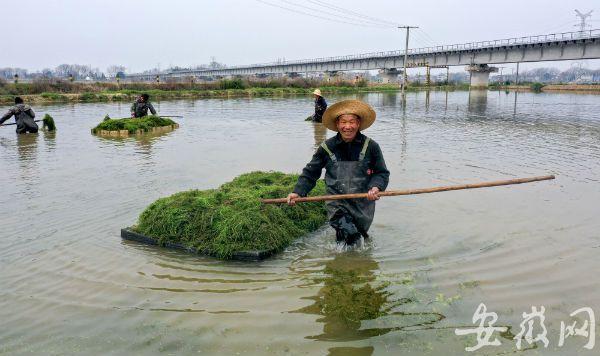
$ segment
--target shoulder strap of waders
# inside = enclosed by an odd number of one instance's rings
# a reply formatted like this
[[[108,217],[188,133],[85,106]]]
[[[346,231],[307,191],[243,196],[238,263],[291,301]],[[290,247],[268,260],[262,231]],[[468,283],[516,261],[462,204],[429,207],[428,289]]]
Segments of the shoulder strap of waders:
[[[364,159],[368,145],[370,141],[370,138],[368,137],[366,137],[365,141],[362,148],[361,153],[360,151],[359,161],[362,161]]]
[[[330,157],[333,162],[336,162],[337,160],[334,153],[331,151],[325,142],[324,141],[321,145],[322,148],[328,153]]]
[[[20,107],[15,111],[14,115],[16,120],[16,116],[22,113],[26,114],[29,118],[33,119],[32,115],[29,112],[30,109],[31,111],[31,108],[25,109]]]

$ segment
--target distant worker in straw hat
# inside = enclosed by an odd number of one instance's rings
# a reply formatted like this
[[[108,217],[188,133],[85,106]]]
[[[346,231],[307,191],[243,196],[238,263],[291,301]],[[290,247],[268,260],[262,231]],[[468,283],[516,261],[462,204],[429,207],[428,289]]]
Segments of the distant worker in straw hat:
[[[362,236],[367,238],[369,228],[374,218],[375,206],[375,200],[379,200],[379,192],[384,191],[388,184],[390,174],[386,166],[382,152],[378,144],[360,132],[372,125],[376,117],[375,111],[367,104],[358,100],[346,100],[334,104],[325,111],[323,118],[323,125],[338,134],[322,143],[302,172],[293,191],[287,198],[289,205],[294,205],[296,198],[306,196],[314,187],[322,172],[325,167],[325,181],[328,194],[368,193],[368,199],[354,199],[331,201],[327,202],[327,207],[329,223],[336,231],[336,241],[352,244]]]
[[[0,127],[7,120],[14,116],[16,123],[16,130],[17,134],[32,133],[37,133],[39,128],[34,120],[35,116],[34,112],[30,106],[25,104],[22,98],[17,96],[14,100],[15,105],[9,109],[7,113],[0,118]]]
[[[315,122],[322,122],[322,119],[323,115],[327,108],[327,104],[321,93],[320,89],[316,89],[313,91],[313,95],[315,100],[315,111],[312,117],[312,121]]]

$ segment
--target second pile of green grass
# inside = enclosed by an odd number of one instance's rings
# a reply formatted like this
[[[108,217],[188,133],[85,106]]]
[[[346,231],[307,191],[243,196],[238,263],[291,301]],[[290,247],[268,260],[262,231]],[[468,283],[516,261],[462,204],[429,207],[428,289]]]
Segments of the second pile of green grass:
[[[174,121],[168,118],[150,115],[138,118],[106,119],[94,128],[93,131],[95,133],[102,130],[111,131],[126,130],[130,133],[134,133],[138,130],[141,130],[145,132],[149,131],[150,128],[168,126],[176,124]]]

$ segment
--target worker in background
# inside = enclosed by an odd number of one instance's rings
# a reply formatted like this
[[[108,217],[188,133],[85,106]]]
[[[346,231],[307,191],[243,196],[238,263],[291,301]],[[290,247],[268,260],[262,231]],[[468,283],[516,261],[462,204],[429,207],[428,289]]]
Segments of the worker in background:
[[[0,126],[7,120],[13,116],[15,117],[16,125],[16,131],[18,134],[31,133],[38,133],[38,126],[34,120],[35,114],[31,107],[28,105],[24,104],[22,97],[15,97],[14,101],[15,105],[9,109],[7,113],[0,118]]]
[[[145,93],[139,96],[136,101],[132,104],[131,109],[131,117],[136,118],[143,117],[148,115],[148,109],[153,115],[157,115],[156,111],[152,105],[149,101],[149,95]]]

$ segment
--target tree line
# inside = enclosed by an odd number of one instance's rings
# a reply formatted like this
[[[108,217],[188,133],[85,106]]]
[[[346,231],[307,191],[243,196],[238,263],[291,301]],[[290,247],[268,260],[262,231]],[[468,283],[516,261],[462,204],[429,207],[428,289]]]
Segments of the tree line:
[[[11,67],[0,68],[0,79],[9,80],[15,80],[15,75],[20,79],[42,79],[57,78],[59,79],[88,80],[100,81],[119,77],[124,78],[126,71],[126,67],[122,65],[110,65],[103,71],[98,68],[94,68],[88,65],[72,64],[62,64],[54,68],[47,68],[37,71],[29,71],[23,68]],[[151,74],[190,70],[205,69],[215,69],[226,68],[225,64],[217,62],[213,57],[210,63],[187,67],[174,66],[161,70],[158,68],[149,69],[142,72],[144,74]]]

